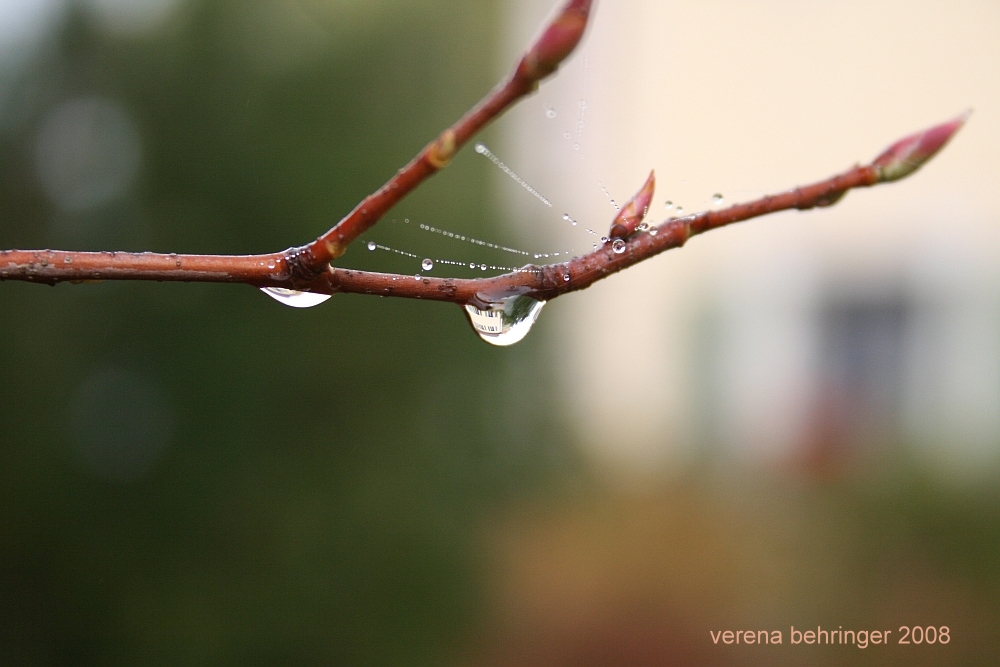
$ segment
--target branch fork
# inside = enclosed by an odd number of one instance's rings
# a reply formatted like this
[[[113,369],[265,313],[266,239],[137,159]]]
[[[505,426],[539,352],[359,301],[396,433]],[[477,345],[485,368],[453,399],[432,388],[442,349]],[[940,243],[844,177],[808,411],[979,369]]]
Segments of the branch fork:
[[[868,165],[858,166],[819,182],[752,201],[664,221],[650,226],[645,219],[656,187],[652,171],[644,184],[612,221],[607,241],[589,254],[558,264],[523,267],[514,272],[490,278],[472,279],[417,277],[354,270],[330,266],[358,237],[377,223],[391,208],[432,175],[449,164],[455,153],[486,125],[519,100],[535,91],[541,80],[552,74],[581,41],[591,15],[592,0],[568,0],[521,58],[510,75],[451,127],[446,129],[378,190],[365,198],[336,225],[310,243],[276,253],[245,256],[39,250],[0,250],[0,280],[19,280],[49,284],[109,280],[141,280],[244,283],[257,287],[331,294],[343,292],[447,301],[481,308],[508,295],[528,296],[542,302],[587,287],[596,281],[664,251],[684,245],[690,237],[723,226],[781,210],[832,206],[851,189],[896,181],[915,172],[945,146],[969,118],[970,112],[895,142]]]

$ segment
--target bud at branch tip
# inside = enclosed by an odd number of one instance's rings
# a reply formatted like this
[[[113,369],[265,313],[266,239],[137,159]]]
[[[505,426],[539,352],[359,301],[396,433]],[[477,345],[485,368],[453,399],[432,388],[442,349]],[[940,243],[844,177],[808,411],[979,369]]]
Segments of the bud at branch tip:
[[[587,26],[592,0],[569,0],[555,18],[543,31],[541,35],[529,49],[517,67],[516,75],[530,82],[536,82],[554,72],[565,58],[573,51],[581,39]]]
[[[962,127],[972,113],[971,109],[952,120],[906,137],[895,143],[875,159],[872,165],[877,170],[879,182],[891,182],[904,178],[918,169],[938,152]]]

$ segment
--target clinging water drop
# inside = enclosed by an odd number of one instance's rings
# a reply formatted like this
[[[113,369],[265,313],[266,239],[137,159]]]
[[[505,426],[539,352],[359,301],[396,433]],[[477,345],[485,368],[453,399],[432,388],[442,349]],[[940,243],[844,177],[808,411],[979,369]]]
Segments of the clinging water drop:
[[[434,262],[430,258],[426,258],[422,260],[421,266],[424,271],[428,271],[432,270],[434,266]]]
[[[545,302],[521,295],[508,297],[495,301],[491,301],[485,310],[470,304],[463,307],[473,328],[482,340],[496,346],[507,346],[515,344],[524,338],[532,328]]]
[[[331,295],[308,292],[303,292],[284,288],[272,287],[265,287],[260,290],[271,297],[283,304],[291,307],[300,308],[309,308],[320,304],[331,298]]]

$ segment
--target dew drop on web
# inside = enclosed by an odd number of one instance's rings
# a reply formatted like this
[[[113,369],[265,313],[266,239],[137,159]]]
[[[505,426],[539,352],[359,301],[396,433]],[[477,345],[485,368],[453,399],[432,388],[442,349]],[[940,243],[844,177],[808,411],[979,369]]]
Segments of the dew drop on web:
[[[521,295],[508,297],[490,302],[485,310],[470,304],[463,306],[471,325],[481,339],[494,346],[509,346],[521,341],[529,332],[536,321],[545,302]]]
[[[421,266],[424,271],[428,271],[432,270],[434,266],[434,261],[428,258],[422,260]]]
[[[298,308],[309,308],[320,304],[331,298],[331,295],[308,292],[303,292],[284,288],[272,287],[263,287],[261,291],[281,303],[288,306]]]

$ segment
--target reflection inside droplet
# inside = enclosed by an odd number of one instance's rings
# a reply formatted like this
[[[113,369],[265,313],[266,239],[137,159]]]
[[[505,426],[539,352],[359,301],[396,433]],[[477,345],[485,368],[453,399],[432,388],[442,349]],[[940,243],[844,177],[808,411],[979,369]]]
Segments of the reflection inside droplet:
[[[537,319],[545,302],[525,296],[512,296],[490,303],[487,309],[483,310],[471,305],[465,305],[464,308],[472,326],[481,339],[495,346],[508,346],[517,343],[526,336]]]
[[[320,304],[331,298],[331,295],[308,292],[303,292],[284,288],[272,287],[265,287],[260,290],[271,297],[287,306],[298,308],[309,308]]]

